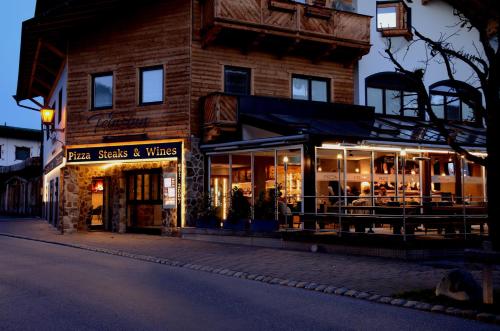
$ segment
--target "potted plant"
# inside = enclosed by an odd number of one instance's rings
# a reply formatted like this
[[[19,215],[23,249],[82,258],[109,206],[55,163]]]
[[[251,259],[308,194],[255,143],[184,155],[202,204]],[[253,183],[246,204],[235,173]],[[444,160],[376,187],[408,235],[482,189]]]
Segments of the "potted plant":
[[[276,198],[277,198],[275,189],[270,189],[267,191],[261,191],[257,200],[255,204],[255,211],[254,218],[251,224],[251,232],[273,232],[279,229],[279,222],[275,219],[276,211]]]
[[[196,228],[220,228],[220,220],[217,216],[217,212],[220,207],[214,207],[210,194],[204,196],[203,210],[198,213],[198,217],[196,221]]]
[[[251,206],[248,200],[244,195],[243,190],[237,187],[232,188],[231,200],[231,204],[229,213],[228,218],[223,224],[223,229],[229,229],[237,231],[245,231],[248,227],[250,215]]]

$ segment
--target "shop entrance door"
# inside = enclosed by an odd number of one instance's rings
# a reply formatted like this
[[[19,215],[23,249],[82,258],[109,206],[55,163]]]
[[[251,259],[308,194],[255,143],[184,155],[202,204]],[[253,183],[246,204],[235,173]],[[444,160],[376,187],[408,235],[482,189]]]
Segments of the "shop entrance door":
[[[112,231],[111,220],[111,205],[110,192],[111,186],[109,177],[102,178],[92,178],[92,207],[89,213],[87,221],[87,226],[89,230]]]
[[[162,181],[161,169],[152,169],[148,170],[133,171],[127,172],[127,232],[155,234],[161,234],[162,222],[162,207],[163,203],[161,191],[162,187],[161,185]]]

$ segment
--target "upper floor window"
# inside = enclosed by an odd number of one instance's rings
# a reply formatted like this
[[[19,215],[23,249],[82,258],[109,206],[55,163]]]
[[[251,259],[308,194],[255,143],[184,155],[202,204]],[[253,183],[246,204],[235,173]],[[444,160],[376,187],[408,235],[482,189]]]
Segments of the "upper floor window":
[[[251,95],[251,70],[247,68],[235,67],[229,66],[224,67],[224,92],[229,94],[240,95]]]
[[[452,121],[456,121],[477,122],[477,117],[475,111],[474,112],[475,105],[481,102],[481,93],[473,87],[463,82],[446,80],[444,81],[438,82],[430,86],[430,94],[432,107],[435,115],[439,118]]]
[[[31,152],[29,147],[20,147],[16,146],[15,151],[15,160],[25,160],[29,158],[30,156],[30,152]]]
[[[143,68],[140,71],[140,104],[147,104],[162,103],[164,100],[164,70],[162,66]]]
[[[292,78],[292,99],[324,102],[328,102],[330,98],[329,92],[330,88],[329,79],[294,75]]]
[[[413,82],[402,74],[393,72],[383,72],[372,75],[366,78],[366,105],[371,106],[375,108],[375,113],[389,115],[413,117],[419,117],[422,115],[420,111],[417,89]]]
[[[58,100],[57,119],[58,117],[57,122],[60,123],[62,118],[63,100],[63,92],[62,87],[59,91],[58,96]]]
[[[97,74],[92,77],[92,109],[103,109],[112,108],[113,104],[113,73],[106,73],[104,74]]]
[[[402,1],[377,1],[377,8],[376,20],[377,31],[381,32],[383,37],[403,36],[410,40],[412,36],[411,31],[411,9]]]

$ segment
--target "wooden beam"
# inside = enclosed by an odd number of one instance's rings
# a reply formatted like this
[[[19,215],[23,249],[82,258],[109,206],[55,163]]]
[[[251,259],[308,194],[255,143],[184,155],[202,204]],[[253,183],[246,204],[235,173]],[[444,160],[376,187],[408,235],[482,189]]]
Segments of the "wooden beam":
[[[208,45],[212,44],[218,37],[222,29],[220,26],[215,26],[211,28],[204,34],[203,38],[202,47],[204,49],[208,47]]]
[[[57,56],[63,59],[67,58],[65,53],[61,51],[53,45],[50,43],[45,41],[41,44],[43,44],[43,48],[44,47],[50,51]]]
[[[59,72],[55,70],[42,63],[39,63],[38,65],[40,69],[41,69],[51,74],[52,76],[57,77],[58,73]]]
[[[250,40],[242,47],[241,51],[243,54],[247,54],[253,50],[255,50],[262,42],[265,38],[266,38],[267,34],[263,32],[257,34]]]
[[[331,44],[322,51],[317,52],[311,59],[311,60],[313,63],[317,63],[323,59],[331,55],[337,48],[338,47],[334,44]]]
[[[28,95],[31,96],[32,94],[32,87],[34,80],[39,57],[42,44],[42,42],[40,38],[37,43],[37,48],[36,48],[34,60],[32,64],[32,68],[30,77],[30,81],[28,87]]]
[[[36,82],[45,88],[50,91],[52,88],[52,86],[48,83],[36,77],[34,79],[35,83]]]
[[[300,38],[295,38],[291,40],[291,41],[283,50],[279,51],[278,52],[278,58],[281,58],[293,51],[299,46],[302,41]]]

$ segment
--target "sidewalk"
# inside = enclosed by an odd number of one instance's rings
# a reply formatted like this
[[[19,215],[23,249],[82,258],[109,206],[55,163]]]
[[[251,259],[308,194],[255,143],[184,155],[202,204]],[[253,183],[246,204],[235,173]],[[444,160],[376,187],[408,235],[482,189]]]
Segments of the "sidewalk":
[[[446,270],[456,267],[463,267],[462,261],[443,261],[413,262],[371,257],[301,252],[194,241],[177,238],[129,234],[117,234],[100,232],[69,234],[61,235],[44,221],[38,220],[16,220],[0,219],[0,233],[24,236],[36,239],[66,244],[74,244],[116,250],[139,255],[147,255],[186,263],[244,272],[249,274],[264,275],[284,279],[332,285],[387,296],[391,296],[397,293],[413,290],[434,288]],[[494,272],[495,287],[500,286],[500,269]],[[474,277],[480,282],[480,270],[473,270]]]

